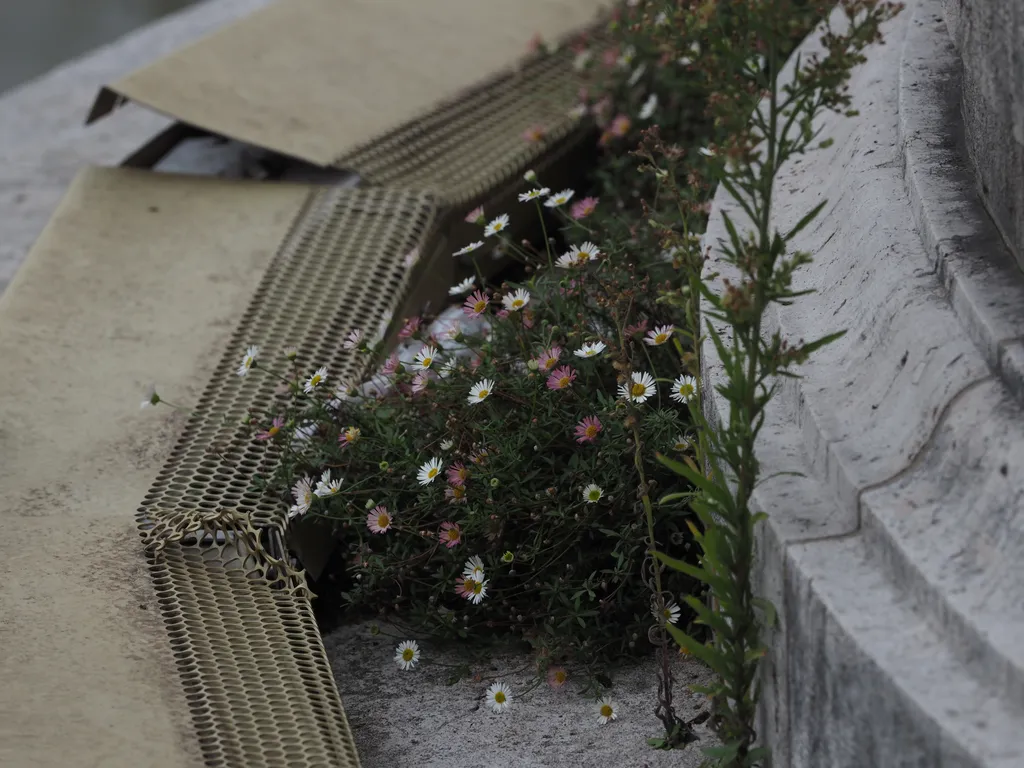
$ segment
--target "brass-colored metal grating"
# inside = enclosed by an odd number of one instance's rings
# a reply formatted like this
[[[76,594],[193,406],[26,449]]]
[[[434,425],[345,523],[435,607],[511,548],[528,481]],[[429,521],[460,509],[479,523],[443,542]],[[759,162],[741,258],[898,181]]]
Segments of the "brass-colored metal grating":
[[[432,190],[445,205],[464,208],[512,180],[519,182],[519,175],[564,143],[579,137],[578,120],[568,114],[579,101],[578,91],[586,81],[573,67],[574,53],[564,45],[554,53],[534,57],[518,71],[504,73],[455,100],[340,157],[332,164],[336,167],[355,171],[369,183]],[[525,131],[536,126],[544,129],[543,139],[533,142],[524,139]]]
[[[356,768],[359,760],[313,614],[303,578],[286,564],[281,541],[286,507],[280,500],[249,491],[253,474],[269,472],[277,458],[273,449],[239,423],[250,409],[271,410],[278,380],[255,371],[243,378],[235,373],[247,344],[261,345],[260,362],[282,367],[284,345],[297,345],[299,363],[305,368],[328,365],[331,386],[365,371],[365,359],[340,348],[345,332],[357,325],[371,332],[388,323],[411,290],[410,254],[420,254],[428,265],[448,252],[434,225],[438,210],[429,194],[379,188],[324,190],[312,193],[269,268],[176,447],[138,510],[137,520],[146,544],[157,594],[206,765],[245,768],[309,767]]]

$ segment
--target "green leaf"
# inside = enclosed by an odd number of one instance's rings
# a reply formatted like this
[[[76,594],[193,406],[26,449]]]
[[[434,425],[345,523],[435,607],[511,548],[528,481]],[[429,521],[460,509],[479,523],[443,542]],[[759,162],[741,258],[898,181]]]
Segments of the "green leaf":
[[[684,463],[669,458],[660,453],[655,456],[660,463],[686,479],[693,485],[699,488],[724,506],[731,507],[732,498],[726,491],[700,472],[695,471]]]
[[[808,343],[801,346],[800,349],[803,354],[808,355],[845,335],[846,331],[845,330],[827,335],[817,340]]]
[[[743,765],[747,768],[754,768],[758,763],[769,760],[771,756],[771,750],[767,747],[757,747],[749,751]]]
[[[769,627],[775,626],[777,621],[777,612],[773,603],[765,598],[755,597],[752,600],[753,607],[760,609],[764,616],[764,622]]]
[[[721,674],[725,666],[724,657],[716,650],[699,642],[672,624],[666,624],[666,628],[681,648],[703,662],[717,673]]]
[[[720,746],[706,747],[702,749],[703,754],[709,757],[727,760],[734,760],[737,755],[740,744],[741,743],[737,742],[732,744]]]

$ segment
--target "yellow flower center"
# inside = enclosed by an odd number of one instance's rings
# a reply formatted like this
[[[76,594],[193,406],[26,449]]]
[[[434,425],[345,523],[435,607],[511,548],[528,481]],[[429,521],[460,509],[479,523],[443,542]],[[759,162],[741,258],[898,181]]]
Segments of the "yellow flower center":
[[[655,344],[661,344],[668,340],[668,334],[664,333],[658,333],[654,338]]]
[[[564,376],[558,379],[558,388],[565,388],[569,386],[570,382],[570,378],[568,376]]]
[[[482,313],[486,308],[487,302],[483,301],[479,301],[474,304],[473,309],[475,313]]]
[[[448,529],[447,534],[447,538],[451,541],[458,541],[460,537],[460,533],[457,529],[451,528],[453,529]]]
[[[481,594],[483,586],[482,582],[477,581],[473,581],[472,590],[475,594]]]
[[[596,425],[590,425],[586,427],[585,432],[586,437],[593,438],[597,436],[598,432]]]
[[[481,400],[485,399],[489,394],[489,390],[487,389],[481,389],[478,393],[478,399]]]
[[[432,358],[430,357],[427,357],[423,358],[422,363],[423,367],[428,368],[431,366],[432,362]]]
[[[560,685],[565,683],[567,678],[567,673],[563,670],[559,670],[554,673],[554,681]]]
[[[439,469],[435,467],[431,467],[427,473],[427,477],[432,479],[438,475]]]
[[[269,436],[273,437],[274,436],[280,431],[280,428],[276,426],[271,426],[267,431]]]
[[[405,648],[402,653],[402,657],[405,662],[411,662],[414,657],[414,651],[410,648]]]
[[[598,501],[602,493],[598,490],[591,490],[588,495],[589,500],[594,501]]]
[[[503,704],[507,701],[506,696],[503,692],[499,690],[495,693],[494,698],[495,702],[499,704]]]
[[[634,382],[631,387],[630,392],[633,397],[638,397],[643,396],[646,392],[647,388],[643,383],[639,382]]]
[[[318,385],[321,381],[321,376],[318,374],[316,374],[311,377],[310,384],[314,387]]]
[[[513,309],[518,309],[525,305],[522,299],[513,299],[512,304]]]
[[[680,395],[685,398],[688,398],[692,396],[694,392],[693,386],[687,383],[680,385],[678,390]]]
[[[600,712],[601,716],[606,718],[610,718],[613,713],[613,710],[611,706],[607,704],[601,705]]]
[[[377,525],[381,528],[385,528],[389,526],[390,520],[389,515],[383,513],[378,516],[377,521]]]

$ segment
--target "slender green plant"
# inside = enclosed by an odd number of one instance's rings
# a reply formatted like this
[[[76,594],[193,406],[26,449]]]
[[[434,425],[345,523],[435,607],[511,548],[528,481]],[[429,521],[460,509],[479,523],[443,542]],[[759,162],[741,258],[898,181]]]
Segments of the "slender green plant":
[[[826,109],[852,115],[847,85],[852,68],[864,60],[863,49],[881,39],[880,25],[900,10],[898,4],[876,0],[843,0],[841,24],[826,26],[821,38],[823,53],[797,57],[791,77],[785,83],[780,76],[792,35],[793,3],[787,0],[722,4],[708,17],[707,65],[723,86],[708,99],[723,134],[719,145],[701,148],[710,176],[727,191],[743,218],[721,214],[728,238],[718,246],[732,278],[706,274],[705,255],[685,225],[681,231],[659,222],[686,276],[679,293],[663,297],[685,307],[691,347],[679,349],[684,366],[699,377],[701,341],[711,340],[724,372],[716,388],[729,416],[714,424],[695,407],[693,415],[697,437],[692,454],[679,461],[662,456],[659,460],[692,484],[694,491],[666,496],[659,503],[672,508],[684,497],[700,521],[691,527],[700,555],[697,566],[658,551],[653,554],[661,563],[706,584],[712,599],[684,598],[710,636],[706,641],[669,623],[664,626],[683,649],[708,665],[717,676],[712,684],[697,689],[712,699],[712,725],[722,744],[704,749],[709,765],[732,768],[761,765],[770,756],[767,747],[758,744],[754,725],[759,696],[758,669],[766,650],[761,629],[775,623],[775,609],[769,601],[754,594],[755,529],[767,514],[752,510],[751,497],[762,475],[754,447],[781,377],[795,377],[794,367],[843,334],[842,330],[811,341],[791,344],[778,333],[764,334],[764,317],[772,303],[787,305],[808,292],[793,288],[794,272],[811,261],[811,254],[791,248],[795,237],[819,216],[826,202],[818,204],[786,232],[777,231],[772,220],[774,184],[778,174],[791,158],[829,145],[814,121]],[[660,144],[654,135],[640,148],[649,168],[680,201],[680,220],[687,222],[688,196],[679,193],[675,175],[680,151]],[[761,51],[753,62],[749,51]]]

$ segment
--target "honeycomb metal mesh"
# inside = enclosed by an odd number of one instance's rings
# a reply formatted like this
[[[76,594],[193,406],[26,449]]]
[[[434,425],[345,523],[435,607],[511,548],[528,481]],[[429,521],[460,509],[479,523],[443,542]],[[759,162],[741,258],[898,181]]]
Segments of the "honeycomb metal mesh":
[[[563,145],[579,138],[578,121],[568,113],[579,101],[578,91],[587,81],[573,68],[574,53],[564,45],[553,53],[533,57],[517,71],[504,73],[467,92],[457,99],[338,158],[332,166],[357,172],[367,183],[432,190],[445,205],[463,208],[505,184]],[[530,142],[523,137],[526,129],[542,126],[544,134],[540,141]],[[590,35],[601,46],[603,39],[597,27]]]
[[[366,368],[364,360],[341,348],[342,334],[355,325],[371,329],[387,324],[407,293],[416,271],[409,268],[411,252],[423,254],[428,265],[447,249],[435,225],[438,210],[429,194],[372,188],[320,190],[311,194],[266,273],[183,434],[135,515],[146,546],[158,599],[206,766],[247,768],[311,767],[357,768],[359,760],[302,577],[286,564],[280,543],[287,507],[278,499],[250,490],[252,475],[273,469],[275,451],[240,423],[250,409],[270,410],[278,395],[274,377],[252,373],[243,378],[234,374],[247,344],[260,344],[262,360],[270,361],[287,345],[297,345],[301,366],[328,365],[333,382],[359,376]]]

